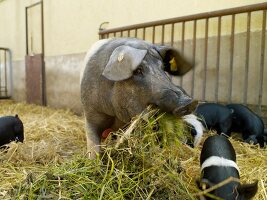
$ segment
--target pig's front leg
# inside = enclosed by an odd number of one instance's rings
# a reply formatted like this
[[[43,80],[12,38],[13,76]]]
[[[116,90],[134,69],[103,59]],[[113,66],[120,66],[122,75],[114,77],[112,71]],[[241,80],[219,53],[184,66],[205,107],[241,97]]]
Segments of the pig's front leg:
[[[104,130],[111,127],[113,123],[114,119],[113,117],[104,114],[93,112],[89,112],[85,114],[86,121],[85,122],[86,133],[87,145],[87,153],[89,158],[92,159],[96,158],[96,154],[100,153],[100,149],[101,135]]]
[[[91,124],[86,120],[85,123],[86,134],[87,146],[87,154],[90,159],[94,159],[96,158],[96,154],[100,152],[100,138],[97,132],[95,125]]]

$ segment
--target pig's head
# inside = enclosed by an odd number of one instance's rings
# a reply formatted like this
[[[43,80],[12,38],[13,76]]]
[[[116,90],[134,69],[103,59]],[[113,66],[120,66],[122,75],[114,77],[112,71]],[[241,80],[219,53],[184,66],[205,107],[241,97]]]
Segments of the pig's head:
[[[111,101],[117,116],[123,121],[127,121],[132,117],[140,113],[149,105],[155,105],[163,111],[171,113],[177,116],[182,116],[190,113],[195,109],[197,102],[187,95],[183,89],[173,84],[166,72],[176,75],[182,75],[192,68],[191,66],[186,60],[180,56],[179,52],[173,48],[164,46],[150,45],[150,48],[137,47],[133,45],[121,45],[114,49],[102,74],[106,78],[113,82]]]
[[[253,182],[255,183],[247,184],[241,184],[238,182],[236,182],[234,181],[217,188],[209,193],[218,197],[227,200],[246,200],[250,199],[255,196],[256,193],[258,188],[258,181]],[[201,179],[196,181],[198,187],[202,190],[206,190],[214,186],[215,188],[216,186],[216,184],[209,181],[210,180],[205,179]],[[205,200],[213,199],[215,199],[211,197],[210,199],[208,196],[202,196],[202,199],[207,199]]]

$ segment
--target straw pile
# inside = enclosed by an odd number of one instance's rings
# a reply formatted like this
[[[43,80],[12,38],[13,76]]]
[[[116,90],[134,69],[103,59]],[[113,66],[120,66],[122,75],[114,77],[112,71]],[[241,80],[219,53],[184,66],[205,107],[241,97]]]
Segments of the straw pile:
[[[18,114],[24,124],[25,132],[25,142],[22,144],[10,143],[8,151],[0,150],[0,199],[197,199],[199,191],[196,187],[195,180],[200,175],[199,160],[201,146],[193,149],[182,143],[189,136],[183,123],[171,116],[163,115],[153,111],[134,119],[127,129],[114,133],[117,138],[109,136],[103,143],[102,149],[103,153],[96,160],[92,161],[86,158],[86,143],[84,127],[84,119],[67,110],[60,110],[9,101],[0,101],[0,116]],[[237,153],[237,161],[241,171],[241,182],[251,182],[255,179],[259,179],[259,190],[255,199],[267,199],[267,150],[239,142],[238,140],[230,139]]]

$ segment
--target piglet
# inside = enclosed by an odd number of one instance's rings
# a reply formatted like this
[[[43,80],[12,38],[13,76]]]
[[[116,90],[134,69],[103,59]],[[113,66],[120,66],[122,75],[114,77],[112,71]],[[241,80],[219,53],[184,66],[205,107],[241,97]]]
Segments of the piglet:
[[[215,135],[207,138],[204,143],[202,149],[200,158],[201,170],[201,178],[197,182],[199,189],[204,190],[208,188],[218,184],[223,181],[231,177],[238,179],[240,179],[239,173],[239,169],[236,163],[236,156],[234,148],[230,142],[225,136],[221,135]],[[212,194],[223,199],[228,200],[240,200],[251,199],[256,193],[258,188],[257,184],[258,180],[251,184],[242,184],[242,185],[238,182],[232,181],[210,192]],[[204,199],[211,199],[205,196]]]
[[[252,111],[247,107],[241,104],[228,104],[227,106],[232,112],[232,119],[231,132],[243,133],[242,134],[242,136],[245,142],[249,143],[258,144],[261,146],[259,147],[264,147],[265,138],[264,135],[264,125],[262,120],[257,114]]]
[[[11,142],[11,141],[22,142],[24,141],[24,129],[22,121],[19,119],[18,115],[14,115],[16,116],[6,116],[0,117],[0,147]]]
[[[191,134],[193,138],[193,142],[191,141],[187,141],[187,144],[192,147],[194,147],[198,146],[201,141],[203,133],[205,130],[205,129],[201,122],[197,116],[193,114],[189,114],[182,117],[182,118],[185,122],[185,123],[188,127],[190,130]]]
[[[207,127],[209,129],[216,130],[217,134],[221,134],[223,133],[229,136],[231,135],[230,128],[231,128],[232,120],[232,112],[225,106],[220,104],[214,103],[202,103],[204,104],[199,104],[196,110],[195,109],[195,113],[198,117],[203,119],[203,125]]]

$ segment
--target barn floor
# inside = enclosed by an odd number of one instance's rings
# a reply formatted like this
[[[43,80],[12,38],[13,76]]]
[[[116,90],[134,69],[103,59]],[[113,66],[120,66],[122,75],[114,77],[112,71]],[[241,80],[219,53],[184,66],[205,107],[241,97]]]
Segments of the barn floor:
[[[103,155],[95,161],[88,160],[85,155],[86,149],[86,143],[83,117],[77,116],[70,111],[32,105],[5,100],[0,100],[0,116],[18,114],[24,124],[25,140],[23,144],[10,143],[8,151],[0,150],[0,199],[130,199],[196,199],[199,194],[194,182],[200,175],[199,158],[201,146],[193,149],[178,142],[173,134],[163,134],[179,130],[180,126],[174,126],[169,123],[171,119],[155,134],[150,125],[159,120],[152,117],[146,124],[136,118],[134,129],[130,130],[131,136],[123,141],[117,149],[109,137],[106,141],[107,147],[103,147]],[[267,198],[267,148],[261,150],[259,147],[246,144],[231,138],[232,143],[237,153],[237,160],[241,173],[241,183],[250,183],[257,178],[259,189],[255,199],[262,200]],[[164,142],[159,145],[159,132]],[[117,133],[119,137],[126,132],[122,130]]]

